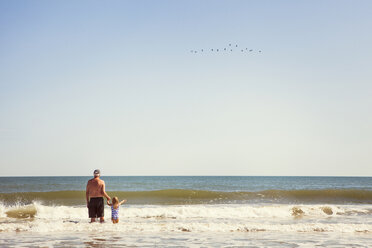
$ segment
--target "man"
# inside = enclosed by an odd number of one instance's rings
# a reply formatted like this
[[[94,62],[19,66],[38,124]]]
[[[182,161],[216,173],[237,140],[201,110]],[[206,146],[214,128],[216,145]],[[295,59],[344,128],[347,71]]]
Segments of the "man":
[[[100,179],[100,171],[101,170],[98,169],[94,170],[94,178],[89,180],[87,184],[86,191],[86,198],[87,206],[89,210],[89,218],[91,218],[91,222],[95,222],[96,218],[100,218],[100,222],[103,223],[104,221],[104,202],[103,197],[106,197],[107,201],[110,201],[111,199],[107,194],[105,191],[105,185],[104,181]]]

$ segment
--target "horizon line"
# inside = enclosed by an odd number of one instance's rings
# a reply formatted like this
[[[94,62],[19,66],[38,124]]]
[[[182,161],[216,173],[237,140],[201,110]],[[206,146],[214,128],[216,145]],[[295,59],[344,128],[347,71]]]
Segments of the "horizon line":
[[[372,175],[367,176],[353,175],[349,176],[341,175],[104,175],[99,177],[372,177]],[[93,177],[93,175],[4,175],[0,175],[0,178],[5,177]]]

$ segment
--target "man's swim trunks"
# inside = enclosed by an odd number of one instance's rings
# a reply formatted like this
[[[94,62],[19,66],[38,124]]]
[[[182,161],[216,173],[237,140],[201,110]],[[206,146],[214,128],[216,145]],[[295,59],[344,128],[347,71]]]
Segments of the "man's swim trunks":
[[[90,198],[89,205],[88,203],[89,214],[89,218],[95,218],[104,217],[104,202],[103,197],[93,197],[95,198]]]

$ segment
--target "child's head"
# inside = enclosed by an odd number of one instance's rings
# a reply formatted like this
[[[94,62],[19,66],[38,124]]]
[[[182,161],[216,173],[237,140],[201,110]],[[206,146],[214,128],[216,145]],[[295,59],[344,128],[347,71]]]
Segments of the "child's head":
[[[116,205],[117,204],[119,203],[118,197],[113,197],[112,200],[112,204]]]

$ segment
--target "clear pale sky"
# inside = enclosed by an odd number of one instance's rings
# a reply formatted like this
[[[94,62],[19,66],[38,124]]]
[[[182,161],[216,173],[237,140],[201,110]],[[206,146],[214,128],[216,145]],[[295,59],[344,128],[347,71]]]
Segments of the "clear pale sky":
[[[94,169],[100,168],[103,175],[237,175],[372,176],[372,1],[264,1],[216,1],[38,1],[0,0],[0,176],[73,175],[91,175]],[[241,53],[189,53],[194,49],[224,48],[230,43],[263,52]]]

